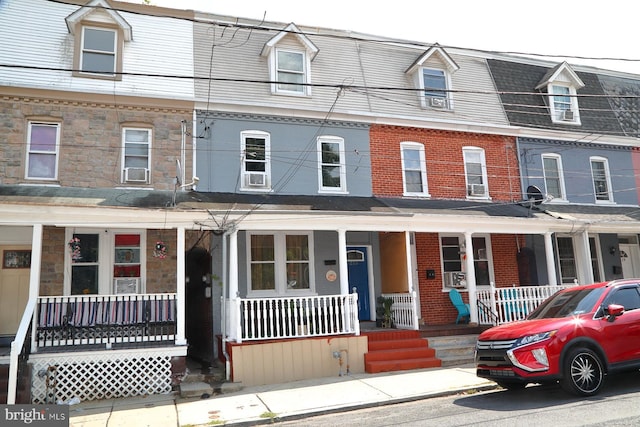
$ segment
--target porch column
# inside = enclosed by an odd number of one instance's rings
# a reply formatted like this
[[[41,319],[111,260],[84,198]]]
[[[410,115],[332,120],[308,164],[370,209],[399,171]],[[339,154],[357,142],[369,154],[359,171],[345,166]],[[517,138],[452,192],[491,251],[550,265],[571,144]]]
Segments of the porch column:
[[[580,266],[579,270],[582,270],[582,274],[578,274],[578,278],[579,282],[584,283],[593,283],[594,281],[593,271],[591,259],[591,251],[589,243],[589,237],[586,229],[581,233],[579,233],[578,238],[581,244],[577,253],[580,258],[581,258],[577,265]]]
[[[176,244],[177,264],[177,289],[176,294],[177,316],[177,328],[175,342],[176,345],[187,345],[185,329],[186,322],[185,315],[186,311],[185,282],[186,273],[185,264],[185,227],[177,227],[177,240]]]
[[[338,243],[339,255],[338,253],[340,274],[339,276],[340,282],[340,295],[346,295],[350,293],[349,287],[348,276],[347,248],[346,237],[346,230],[341,230],[337,230],[338,234]]]
[[[470,323],[478,324],[476,281],[474,263],[473,252],[472,233],[468,232],[465,232],[465,246],[466,274],[470,311]]]
[[[546,263],[547,270],[548,280],[549,285],[554,286],[558,285],[556,273],[555,262],[553,247],[552,236],[553,232],[547,232],[544,236],[545,247]]]
[[[43,230],[43,224],[34,224],[32,232],[31,259],[29,291],[29,300],[36,300],[39,296],[40,276],[42,252]],[[34,311],[31,338],[31,348],[33,353],[37,352],[37,336],[36,332],[37,318],[37,313],[38,305],[36,304],[36,310]]]
[[[405,256],[407,268],[407,276],[408,294],[414,292],[413,273],[415,268],[412,264],[411,259],[412,261],[411,246],[411,234],[409,231],[405,231]],[[415,306],[414,309],[415,312]]]
[[[227,306],[229,313],[227,313],[228,324],[227,325],[227,337],[241,343],[242,337],[240,322],[240,301],[238,300],[239,294],[238,271],[238,231],[235,227],[229,234],[229,241],[228,256],[229,260],[228,267],[229,272],[228,279],[229,292],[228,296],[229,302]]]

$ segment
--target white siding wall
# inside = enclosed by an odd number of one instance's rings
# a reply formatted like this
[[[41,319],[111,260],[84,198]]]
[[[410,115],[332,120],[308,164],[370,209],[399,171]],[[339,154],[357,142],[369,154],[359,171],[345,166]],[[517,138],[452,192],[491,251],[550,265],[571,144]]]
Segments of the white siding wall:
[[[74,5],[68,5],[42,0],[1,0],[0,5],[0,56],[2,62],[18,66],[23,65],[56,69],[72,69],[73,63],[74,36],[67,29],[65,18],[79,8]],[[121,16],[132,26],[133,40],[125,43],[123,54],[123,71],[131,73],[193,76],[193,42],[192,23],[187,20],[163,18],[120,12]],[[120,94],[178,99],[193,99],[193,81],[189,79],[137,76],[123,76],[122,81],[116,81],[77,77],[73,77],[69,71],[36,70],[0,67],[0,85],[110,94]]]

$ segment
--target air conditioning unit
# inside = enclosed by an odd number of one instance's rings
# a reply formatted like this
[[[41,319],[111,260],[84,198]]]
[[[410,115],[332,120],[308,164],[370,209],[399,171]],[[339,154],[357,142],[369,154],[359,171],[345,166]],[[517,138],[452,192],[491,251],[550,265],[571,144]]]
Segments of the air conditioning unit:
[[[148,182],[149,169],[143,168],[124,168],[124,182],[141,182],[145,183]]]
[[[485,196],[486,194],[486,189],[484,184],[472,184],[468,185],[468,195],[471,196]]]
[[[466,288],[466,277],[465,273],[461,272],[444,272],[444,283],[445,287],[456,288]]]
[[[139,278],[125,277],[120,278],[114,278],[114,288],[113,290],[114,294],[133,294],[138,293],[140,280]]]
[[[563,121],[573,121],[575,116],[573,111],[569,109],[562,111],[562,112],[561,116]]]
[[[267,179],[266,178],[266,174],[261,172],[248,172],[245,176],[245,182],[246,186],[253,187],[262,187],[266,186]]]
[[[430,100],[430,106],[434,108],[446,108],[447,104],[447,102],[445,98],[437,97],[431,97]]]

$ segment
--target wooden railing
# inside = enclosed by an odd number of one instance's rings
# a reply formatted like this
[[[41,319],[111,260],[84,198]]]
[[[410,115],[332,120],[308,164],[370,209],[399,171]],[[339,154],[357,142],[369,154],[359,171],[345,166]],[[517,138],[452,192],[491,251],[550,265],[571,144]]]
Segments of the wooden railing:
[[[359,327],[357,305],[357,293],[346,295],[336,295],[305,297],[260,298],[240,299],[230,300],[227,306],[230,310],[229,317],[230,327],[228,333],[229,339],[239,342],[250,340],[279,339],[346,334],[354,334],[359,335]]]
[[[486,325],[495,325],[523,319],[536,308],[546,299],[562,289],[574,286],[574,285],[537,286],[505,287],[495,287],[492,283],[489,290],[477,290],[478,307],[488,307],[492,310],[483,309],[479,309],[478,314],[479,324]]]
[[[396,328],[403,329],[419,330],[417,309],[416,308],[416,292],[410,293],[388,293],[382,294],[382,297],[387,298],[391,298],[393,301],[391,308],[393,323]]]
[[[108,347],[114,344],[124,343],[175,340],[176,330],[176,293],[158,294],[94,295],[70,296],[57,296],[39,297],[36,312],[35,342],[38,347],[50,347],[92,344],[103,344]]]

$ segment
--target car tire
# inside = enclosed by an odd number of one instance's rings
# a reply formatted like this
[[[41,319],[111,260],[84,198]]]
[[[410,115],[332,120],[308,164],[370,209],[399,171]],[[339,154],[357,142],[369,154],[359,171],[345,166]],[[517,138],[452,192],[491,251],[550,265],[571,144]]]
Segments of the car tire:
[[[602,362],[599,356],[593,351],[587,348],[575,348],[568,353],[563,367],[563,375],[560,384],[564,390],[570,393],[581,396],[591,396],[597,394],[600,390],[604,382],[604,371]]]
[[[505,381],[498,381],[496,382],[498,386],[509,391],[514,391],[521,390],[525,388],[527,384],[523,382]]]

